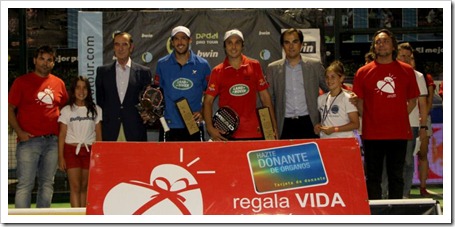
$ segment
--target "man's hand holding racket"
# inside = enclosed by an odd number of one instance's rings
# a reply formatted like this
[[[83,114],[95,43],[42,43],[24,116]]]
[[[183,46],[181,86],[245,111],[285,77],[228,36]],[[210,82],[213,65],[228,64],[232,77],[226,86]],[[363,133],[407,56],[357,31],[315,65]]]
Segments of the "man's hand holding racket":
[[[224,132],[223,132],[216,128],[208,124],[207,125],[207,131],[210,136],[210,140],[208,141],[227,141],[228,139],[223,136],[222,136]]]
[[[219,108],[214,114],[212,109],[215,98],[214,96],[206,94],[203,101],[203,117],[206,124],[206,129],[211,138],[209,141],[227,141],[237,129],[240,123],[240,119],[236,112],[232,109],[226,106]]]

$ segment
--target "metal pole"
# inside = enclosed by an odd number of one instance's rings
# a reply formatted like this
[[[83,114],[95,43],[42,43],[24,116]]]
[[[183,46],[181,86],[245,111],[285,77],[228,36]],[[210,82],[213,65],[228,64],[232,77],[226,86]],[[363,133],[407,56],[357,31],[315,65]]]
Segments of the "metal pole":
[[[27,37],[26,26],[27,28],[26,19],[26,15],[25,8],[21,8],[23,9],[19,9],[19,75],[22,75],[28,72],[28,60],[27,45],[28,47],[27,41]]]
[[[342,40],[340,33],[341,25],[342,27],[341,9],[337,8],[335,9],[334,28],[335,45],[334,48],[335,56],[335,60],[340,59],[340,48]]]

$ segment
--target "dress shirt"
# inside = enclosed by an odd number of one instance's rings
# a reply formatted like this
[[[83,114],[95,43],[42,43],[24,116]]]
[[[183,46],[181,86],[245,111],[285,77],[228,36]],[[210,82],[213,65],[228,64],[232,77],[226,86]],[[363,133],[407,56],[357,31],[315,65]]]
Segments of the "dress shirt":
[[[292,117],[308,115],[308,109],[305,96],[304,82],[303,80],[302,63],[301,61],[293,67],[289,63],[287,59],[285,63],[286,72],[285,76],[286,84],[286,89],[285,93],[286,97],[286,106],[285,117],[288,118],[292,118]]]
[[[131,60],[130,58],[125,66],[125,68],[118,63],[117,61],[116,66],[116,81],[119,97],[121,103],[123,103],[124,98],[127,90],[130,74],[131,66]]]

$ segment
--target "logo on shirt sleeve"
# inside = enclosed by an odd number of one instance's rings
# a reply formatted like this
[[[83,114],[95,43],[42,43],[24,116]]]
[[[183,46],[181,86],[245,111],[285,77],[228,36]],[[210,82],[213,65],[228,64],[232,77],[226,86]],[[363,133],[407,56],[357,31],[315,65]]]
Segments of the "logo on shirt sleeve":
[[[216,88],[215,83],[214,85],[213,83],[209,85],[208,88],[209,91],[215,91],[216,90],[215,86]]]
[[[261,86],[265,86],[267,83],[267,81],[263,79],[260,79],[259,82],[260,87]]]

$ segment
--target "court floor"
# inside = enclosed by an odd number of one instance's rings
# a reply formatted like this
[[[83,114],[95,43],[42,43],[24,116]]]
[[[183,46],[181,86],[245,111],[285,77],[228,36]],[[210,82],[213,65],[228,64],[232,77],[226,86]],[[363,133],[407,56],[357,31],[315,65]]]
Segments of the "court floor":
[[[432,198],[438,201],[441,207],[442,213],[443,211],[443,186],[441,185],[426,185],[428,186],[427,191],[433,195],[429,198]],[[66,194],[60,194],[56,196],[54,196],[54,200],[58,198],[59,202],[51,204],[51,208],[69,208],[71,207],[69,201],[69,194],[65,193]],[[419,189],[416,185],[411,188],[411,192],[410,199],[417,199],[421,198]],[[14,204],[9,204],[7,208],[12,209],[14,208]],[[35,205],[37,204],[32,204],[32,208],[37,206]]]

